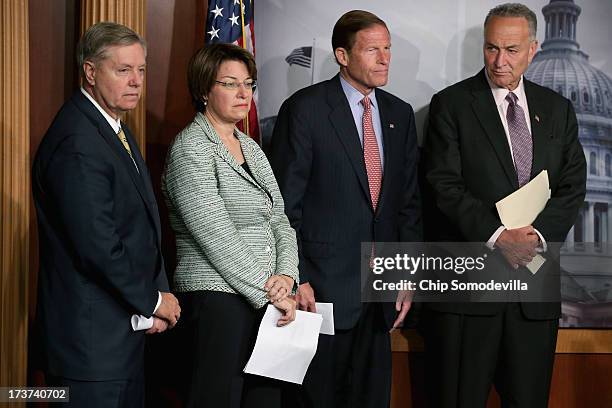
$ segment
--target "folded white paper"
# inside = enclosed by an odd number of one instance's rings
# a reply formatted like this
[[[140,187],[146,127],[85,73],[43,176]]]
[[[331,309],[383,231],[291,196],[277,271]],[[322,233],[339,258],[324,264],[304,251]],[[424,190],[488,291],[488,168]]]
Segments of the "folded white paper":
[[[316,302],[316,309],[317,313],[321,315],[323,319],[320,331],[321,334],[330,335],[334,335],[335,333],[333,311],[333,303]]]
[[[512,229],[521,228],[531,224],[544,208],[551,194],[547,172],[543,170],[536,177],[519,189],[496,203],[496,207],[500,216],[503,225],[508,229]]]
[[[297,311],[295,321],[283,327],[278,327],[277,322],[281,316],[281,312],[273,306],[269,304],[260,325],[255,345],[251,356],[244,369],[246,373],[272,378],[298,384],[302,384],[305,375],[309,365],[316,352],[320,328],[323,318],[319,314]]]
[[[131,320],[131,324],[134,332],[135,331],[147,330],[153,327],[154,320],[153,316],[148,318],[144,316],[140,315],[132,315]]]
[[[532,224],[539,214],[545,207],[547,202],[550,198],[551,194],[548,177],[547,170],[542,170],[536,177],[519,189],[496,203],[496,207],[502,223],[506,229],[512,229],[521,228]],[[540,255],[536,255],[532,261],[526,266],[534,275],[544,263],[546,259]]]

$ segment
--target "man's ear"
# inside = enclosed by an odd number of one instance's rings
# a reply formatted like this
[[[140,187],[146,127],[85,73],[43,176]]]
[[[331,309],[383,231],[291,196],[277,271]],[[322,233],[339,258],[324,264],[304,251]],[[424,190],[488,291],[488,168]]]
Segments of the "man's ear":
[[[348,65],[349,55],[348,50],[344,49],[346,48],[339,47],[334,50],[334,53],[337,61],[341,66],[345,67]]]
[[[84,79],[90,86],[94,86],[95,84],[95,78],[96,68],[94,63],[90,61],[85,61],[83,64]]]

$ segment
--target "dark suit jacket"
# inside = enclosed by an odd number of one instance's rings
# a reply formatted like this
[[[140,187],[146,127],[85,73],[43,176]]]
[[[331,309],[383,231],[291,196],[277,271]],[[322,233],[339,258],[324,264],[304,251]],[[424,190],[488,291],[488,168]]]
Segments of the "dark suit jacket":
[[[486,242],[501,224],[495,205],[496,202],[518,189],[518,181],[506,135],[494,99],[483,70],[475,76],[449,87],[433,96],[430,107],[428,132],[425,141],[424,156],[427,180],[432,188],[435,205],[446,218],[432,217],[438,222],[426,223],[428,232],[437,240],[459,242]],[[524,82],[530,117],[533,142],[533,161],[531,176],[535,178],[542,170],[547,169],[552,197],[533,224],[549,244],[563,243],[569,230],[572,226],[585,197],[586,169],[584,154],[578,139],[578,126],[571,102],[548,88],[544,88],[525,79]],[[500,310],[501,304],[441,304],[428,305],[441,311],[489,314]],[[522,308],[527,317],[543,319],[556,318],[560,316],[560,303],[523,303]],[[532,279],[541,280],[549,273],[557,279],[548,283],[558,287],[558,271],[553,272],[554,262],[548,262]],[[531,274],[524,267],[510,276],[530,278]]]
[[[361,242],[421,241],[420,202],[417,181],[417,143],[413,110],[409,104],[380,89],[376,90],[383,132],[384,158],[384,172],[379,202],[376,213],[372,208],[362,148],[355,123],[346,97],[337,76],[331,79],[298,91],[282,104],[273,133],[270,161],[285,201],[286,212],[292,226],[296,229],[298,240],[300,283],[309,282],[314,289],[316,301],[334,302],[335,326],[340,329],[352,328],[361,314],[360,291]],[[386,320],[389,324],[393,316],[388,313]]]
[[[143,332],[133,332],[130,323],[132,314],[151,315],[158,300],[158,290],[169,291],[163,264],[160,240],[161,235],[158,211],[147,168],[135,142],[128,130],[124,129],[140,174],[109,124],[88,99],[79,90],[60,110],[43,139],[36,155],[33,167],[33,190],[38,219],[40,256],[39,290],[37,318],[42,333],[49,372],[54,375],[83,380],[103,380],[129,378],[142,364],[145,336]]]

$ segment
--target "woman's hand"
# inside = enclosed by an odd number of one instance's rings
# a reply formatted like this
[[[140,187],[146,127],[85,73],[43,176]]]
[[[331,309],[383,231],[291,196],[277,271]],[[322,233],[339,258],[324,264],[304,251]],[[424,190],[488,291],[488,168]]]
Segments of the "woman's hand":
[[[273,303],[278,302],[286,298],[291,294],[294,283],[294,281],[291,277],[284,275],[272,275],[267,281],[264,286],[264,288],[267,292],[267,298]]]
[[[277,326],[284,326],[295,320],[296,314],[296,303],[294,299],[286,297],[280,301],[274,302],[273,301],[273,305],[283,313],[283,315],[277,322]]]

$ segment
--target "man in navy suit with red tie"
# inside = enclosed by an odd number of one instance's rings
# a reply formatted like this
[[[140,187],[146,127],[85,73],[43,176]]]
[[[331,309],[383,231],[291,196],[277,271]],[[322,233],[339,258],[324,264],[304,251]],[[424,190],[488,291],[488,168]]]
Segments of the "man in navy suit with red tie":
[[[379,88],[387,83],[391,51],[390,34],[385,22],[370,12],[355,10],[343,15],[334,26],[332,44],[340,72],[333,78],[298,91],[282,104],[273,133],[270,160],[285,201],[286,213],[298,237],[300,283],[296,299],[301,310],[316,311],[315,302],[332,302],[334,310],[335,336],[321,335],[316,355],[307,373],[303,387],[306,406],[319,408],[360,407],[382,408],[389,405],[391,380],[391,358],[389,328],[399,326],[410,306],[410,302],[399,300],[396,305],[361,303],[360,263],[362,242],[421,241],[420,204],[416,174],[418,153],[413,109],[409,104]]]

